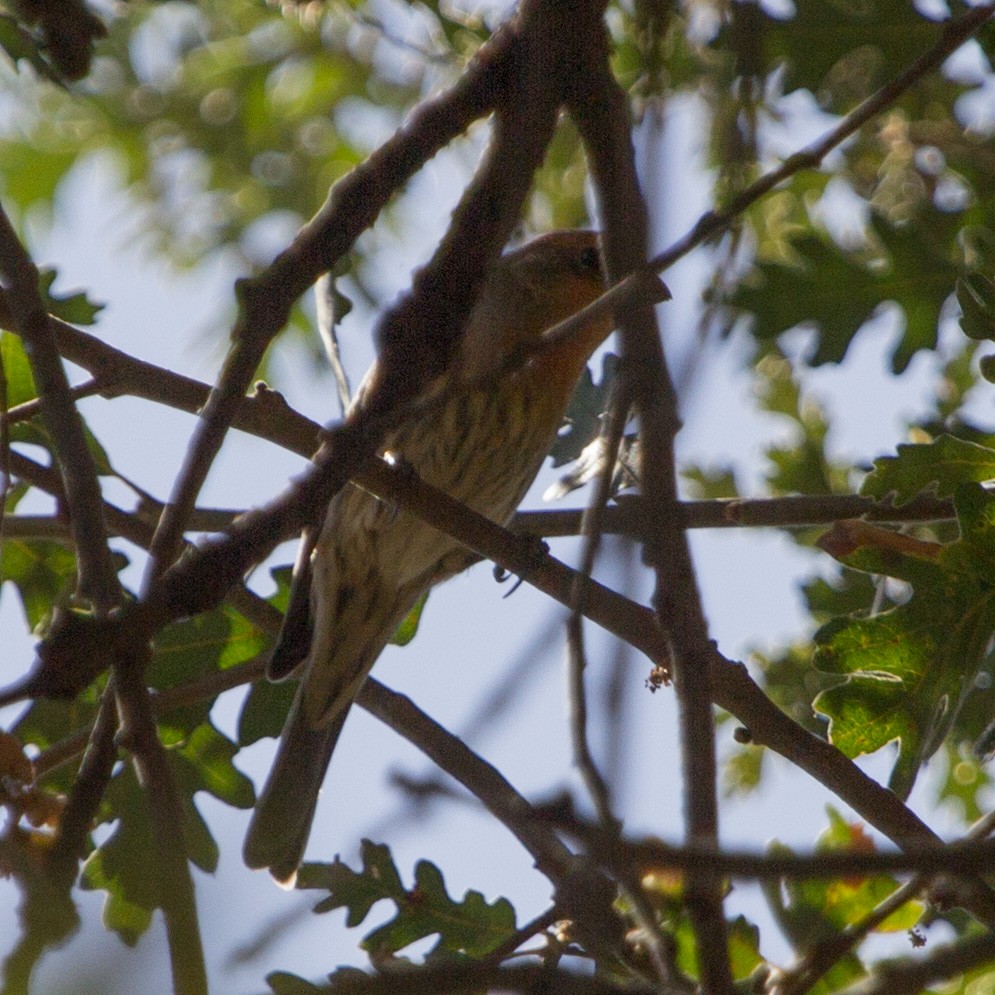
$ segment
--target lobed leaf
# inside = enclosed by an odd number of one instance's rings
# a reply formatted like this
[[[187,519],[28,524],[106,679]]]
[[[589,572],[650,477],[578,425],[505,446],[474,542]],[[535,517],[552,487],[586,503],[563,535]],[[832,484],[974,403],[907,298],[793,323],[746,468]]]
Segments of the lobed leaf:
[[[388,847],[365,839],[362,844],[362,870],[354,871],[338,859],[333,864],[306,864],[298,874],[298,888],[327,889],[331,894],[315,907],[317,913],[344,907],[348,909],[347,925],[353,927],[362,923],[375,903],[386,898],[397,906],[396,916],[364,937],[362,947],[378,956],[396,952],[425,937],[438,933],[439,940],[433,952],[459,953],[473,957],[485,956],[512,935],[516,927],[514,909],[505,898],[489,904],[479,892],[469,890],[459,903],[447,895],[442,872],[429,861],[420,861],[415,867],[415,885],[410,891],[404,888]]]
[[[995,450],[949,435],[941,435],[929,444],[900,444],[897,448],[897,455],[880,457],[874,461],[874,468],[864,480],[859,493],[881,499],[893,498],[899,506],[908,502],[921,492],[928,490],[941,497],[952,496],[958,485],[969,482],[981,483],[995,478]]]
[[[902,579],[913,585],[913,596],[904,604],[870,617],[853,615],[828,622],[815,635],[815,664],[823,671],[846,676],[846,682],[821,692],[813,705],[830,719],[830,739],[851,758],[899,740],[899,753],[889,785],[903,798],[908,796],[921,765],[937,750],[975,685],[976,676],[988,665],[988,646],[995,627],[995,570],[991,567],[995,538],[995,499],[976,484],[961,484],[957,490],[955,500],[962,536],[957,542],[941,547],[868,526],[849,531],[854,544],[833,554],[851,567]],[[908,546],[906,551],[883,536],[894,536]],[[918,555],[918,547],[932,547],[936,554]]]

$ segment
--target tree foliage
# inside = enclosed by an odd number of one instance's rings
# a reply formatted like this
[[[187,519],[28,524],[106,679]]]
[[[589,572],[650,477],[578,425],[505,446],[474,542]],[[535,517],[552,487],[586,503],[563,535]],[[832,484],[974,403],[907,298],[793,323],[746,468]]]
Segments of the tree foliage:
[[[78,888],[104,894],[103,926],[133,946],[163,911],[176,991],[207,990],[191,867],[214,872],[222,842],[204,813],[205,794],[236,810],[252,808],[255,788],[236,763],[243,748],[279,732],[294,688],[260,676],[288,597],[289,567],[275,567],[264,585],[244,579],[351,479],[448,529],[474,551],[593,620],[647,657],[639,686],[677,696],[683,754],[685,834],[666,855],[625,828],[586,741],[585,710],[610,715],[615,756],[627,733],[622,694],[594,699],[578,635],[570,636],[574,757],[588,796],[526,800],[502,774],[401,696],[370,681],[359,703],[409,738],[521,842],[554,896],[546,911],[447,887],[447,868],[425,858],[408,867],[382,842],[363,840],[359,864],[335,857],[304,865],[296,887],[320,895],[316,912],[345,908],[350,930],[386,901],[391,917],[356,939],[368,970],[328,963],[318,983],[289,966],[267,977],[273,992],[481,990],[716,992],[977,992],[995,989],[990,776],[995,618],[995,425],[989,415],[995,363],[995,118],[991,109],[995,6],[963,3],[709,0],[491,4],[353,0],[207,0],[86,5],[82,0],[8,0],[0,6],[4,114],[0,117],[0,357],[2,361],[3,597],[18,601],[38,657],[9,663],[6,732],[0,734],[0,798],[8,813],[0,864],[19,893],[20,935],[5,941],[4,991],[26,991],[38,961],[79,927]],[[553,453],[554,465],[573,464],[554,491],[560,496],[593,481],[595,529],[626,534],[624,560],[657,588],[648,607],[614,590],[610,569],[578,599],[579,576],[519,536],[582,534],[580,514],[521,514],[515,532],[468,524],[410,475],[372,459],[389,420],[411,417],[425,382],[448,364],[466,290],[454,274],[484,270],[512,234],[599,223],[623,332],[619,349],[583,379]],[[213,390],[103,343],[100,304],[31,262],[32,235],[50,226],[75,175],[96,163],[127,195],[135,234],[166,266],[198,270],[222,259],[244,275],[208,322],[233,321],[229,358]],[[318,358],[316,324],[332,340],[352,306],[379,318],[373,338],[400,384],[396,406],[359,434],[333,426],[311,470],[269,504],[237,519],[195,504],[225,430],[235,425],[310,458],[319,429],[252,378],[279,374],[266,349],[284,328]],[[813,566],[800,587],[809,625],[791,645],[765,647],[743,666],[709,641],[686,534],[697,528],[779,529]],[[674,463],[676,341],[687,346],[686,394],[733,354],[772,433],[759,459]],[[202,415],[169,505],[115,468],[116,454],[78,415],[77,401],[126,394]],[[828,809],[825,832],[804,855],[774,841],[765,854],[718,850],[717,826],[766,780],[772,750],[818,780],[856,814]],[[887,335],[888,378],[902,388],[918,376],[917,412],[869,464],[836,444],[848,396],[816,397],[827,367],[851,373],[870,334]],[[383,245],[417,237],[417,212],[435,209],[416,176],[444,148],[467,185],[450,230],[410,294],[393,305],[383,291]],[[700,140],[710,210],[688,234],[645,266],[646,203],[632,181],[634,134],[644,187],[695,200],[685,164],[665,154],[674,120],[690,121]],[[659,337],[645,295],[648,278],[692,252],[707,276],[685,326]],[[729,881],[760,880],[765,904],[744,915],[728,911]],[[906,804],[932,757],[943,758],[926,814]],[[878,751],[894,757],[886,788],[852,762]],[[213,706],[242,693],[236,739],[224,733]],[[961,812],[946,845],[927,823],[949,801]],[[407,787],[424,804],[448,804],[449,780]],[[715,729],[737,720],[736,744],[715,763]],[[417,645],[422,601],[395,639]],[[326,272],[327,314],[305,292]],[[905,945],[865,943],[870,934],[907,934]],[[119,577],[149,551],[140,584]]]

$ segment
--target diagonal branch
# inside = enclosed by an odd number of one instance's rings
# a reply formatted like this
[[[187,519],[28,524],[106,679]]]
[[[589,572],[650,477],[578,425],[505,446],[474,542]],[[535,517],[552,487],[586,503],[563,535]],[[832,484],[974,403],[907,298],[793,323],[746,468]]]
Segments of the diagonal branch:
[[[864,125],[896,102],[899,97],[927,75],[939,69],[945,60],[995,16],[995,3],[980,5],[947,22],[937,43],[843,118],[841,122],[822,137],[786,159],[781,166],[767,173],[736,195],[724,209],[706,212],[689,233],[652,259],[647,267],[655,272],[662,272],[693,249],[728,228],[731,222],[755,202],[802,169],[817,168],[825,157]]]
[[[208,546],[201,557],[186,559],[153,584],[166,561],[159,553],[176,542],[202,479],[199,452],[214,456],[195,441],[177,493],[183,493],[153,546],[153,561],[143,590],[144,622],[155,629],[178,611],[183,614],[201,586],[211,590],[214,602],[248,567],[272,550],[272,537],[310,525],[366,458],[373,454],[386,431],[408,412],[405,405],[424,388],[426,377],[445,369],[452,347],[473,304],[473,294],[513,228],[553,127],[561,96],[556,88],[571,54],[569,26],[574,3],[551,5],[532,0],[524,5],[515,25],[521,40],[512,61],[512,82],[501,95],[492,142],[479,172],[461,200],[449,232],[429,264],[417,274],[411,294],[385,313],[378,327],[381,349],[378,379],[371,387],[364,411],[329,432],[307,478],[280,498],[236,524],[225,541]],[[220,431],[221,416],[206,415],[213,432]]]
[[[190,512],[267,346],[286,323],[294,302],[319,276],[333,268],[363,230],[370,226],[391,197],[422,166],[472,122],[489,111],[511,84],[522,33],[529,26],[524,23],[499,30],[480,50],[456,85],[416,109],[408,124],[348,176],[333,187],[323,207],[262,275],[238,283],[239,314],[231,335],[233,343],[219,379],[202,414],[156,537],[144,586],[145,592],[174,560]],[[479,261],[490,249],[487,237],[468,258]],[[423,304],[416,292],[414,306]],[[436,271],[437,261],[429,267],[428,273]]]

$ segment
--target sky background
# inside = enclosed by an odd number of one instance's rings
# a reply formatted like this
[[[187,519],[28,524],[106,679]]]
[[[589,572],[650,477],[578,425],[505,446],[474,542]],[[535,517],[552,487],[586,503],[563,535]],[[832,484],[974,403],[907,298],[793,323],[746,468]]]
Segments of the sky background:
[[[509,599],[484,564],[433,592],[418,637],[407,648],[388,647],[374,673],[483,752],[528,797],[539,800],[565,788],[584,796],[570,763],[561,610],[525,584]],[[60,291],[84,287],[92,298],[108,303],[94,331],[118,348],[181,373],[212,381],[222,358],[236,268],[221,258],[181,275],[149,250],[111,162],[94,158],[65,184],[53,223],[27,226],[36,261],[58,266]],[[522,922],[547,908],[550,889],[516,841],[469,802],[436,805],[427,819],[416,821],[389,779],[393,771],[421,777],[432,769],[411,746],[358,708],[354,710],[333,761],[315,824],[309,858],[357,863],[356,842],[366,834],[388,844],[406,882],[420,857],[437,862],[454,897],[470,888],[512,900]],[[321,916],[305,914],[309,899],[279,890],[264,873],[244,869],[239,850],[249,815],[201,795],[198,801],[222,848],[216,875],[195,874],[213,991],[262,992],[265,972],[279,968],[315,978],[339,963],[364,963],[356,944],[390,910],[380,906],[359,930],[344,929],[344,910]],[[829,564],[775,532],[699,531],[691,539],[711,631],[725,655],[738,659],[807,634],[797,584]],[[599,752],[610,735],[624,742],[627,776],[616,801],[630,831],[679,840],[681,831],[679,759],[672,691],[646,692],[647,661],[633,653],[628,663],[626,727],[607,731],[598,716],[598,689],[618,647],[589,624],[590,685],[595,711],[591,740]],[[896,332],[895,315],[886,309],[857,338],[845,367],[823,367],[810,376],[813,392],[835,415],[831,450],[858,462],[892,451],[906,421],[928,401],[932,359],[919,355],[900,379],[889,375],[886,358]],[[747,339],[737,334],[708,346],[694,381],[683,385],[682,459],[707,466],[735,464],[748,494],[762,469],[762,451],[790,431],[786,420],[753,411],[753,382],[740,372]],[[638,149],[654,223],[654,250],[684,233],[707,206],[709,184],[694,101],[674,100],[661,128],[648,119],[638,134]],[[169,990],[169,973],[161,922],[131,952],[99,925],[100,894],[79,895],[83,929],[64,949],[45,958],[36,980],[37,992],[85,991],[89,975],[95,991]],[[388,302],[440,237],[485,134],[478,129],[471,143],[430,163],[405,197],[406,224],[373,230],[379,265],[369,274],[377,292]],[[135,399],[85,400],[83,413],[119,470],[164,500],[185,450],[194,419]],[[761,791],[723,806],[722,837],[726,843],[761,848],[773,838],[806,849],[826,824],[827,791],[776,759]],[[263,441],[232,433],[204,489],[201,505],[245,508],[273,496],[304,463]],[[664,275],[675,299],[659,310],[674,369],[681,369],[694,335],[707,265],[699,252]],[[273,383],[297,409],[322,422],[336,415],[331,377],[310,370],[303,347],[292,342],[273,358]],[[16,597],[8,587],[0,598],[0,681],[6,684],[22,675],[33,654]],[[599,578],[645,602],[651,593],[637,554],[622,540],[608,539],[599,565]],[[510,710],[492,724],[466,725],[509,667],[524,658],[531,662]],[[824,117],[802,101],[786,117],[772,152],[793,151],[827,124]],[[359,307],[342,326],[347,358],[355,384],[370,358],[370,315]],[[787,958],[789,948],[772,930],[756,889],[737,886],[727,906],[761,923],[767,956]],[[272,739],[241,751],[236,764],[259,785],[274,751]],[[0,881],[0,955],[16,934],[16,888]],[[218,728],[233,738],[244,689],[224,694],[213,711]],[[260,258],[274,251],[290,234],[277,226],[257,233]],[[936,822],[929,776],[913,795],[913,806]],[[273,941],[253,961],[237,962],[238,949],[268,934]],[[555,474],[547,465],[524,504],[535,508]],[[885,751],[860,763],[876,777],[886,778],[891,755]],[[554,540],[552,553],[575,564],[577,541]],[[134,561],[124,578],[136,586],[142,565],[137,550],[117,542]],[[807,335],[800,331],[787,339],[789,350],[804,351]],[[263,568],[253,582],[261,594],[271,590]],[[270,562],[287,564],[294,555],[288,544]],[[730,722],[717,733],[723,749],[732,741]],[[841,202],[832,223],[847,225],[846,204]],[[980,419],[991,424],[990,402],[981,400]],[[584,495],[574,493],[561,504],[579,507]],[[18,710],[7,709],[0,722],[13,723]]]

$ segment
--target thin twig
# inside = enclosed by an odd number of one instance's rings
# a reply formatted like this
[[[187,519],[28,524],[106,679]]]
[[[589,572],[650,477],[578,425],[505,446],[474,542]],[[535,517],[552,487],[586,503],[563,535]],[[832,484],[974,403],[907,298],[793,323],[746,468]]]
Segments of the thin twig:
[[[783,497],[677,501],[675,509],[680,526],[685,529],[750,528],[766,527],[796,529],[861,517],[870,522],[898,524],[952,521],[956,518],[952,500],[922,493],[901,506],[862,495],[795,495]],[[577,535],[581,533],[583,511],[575,509],[518,512],[514,520],[514,529],[548,537]],[[603,532],[638,536],[650,526],[648,509],[642,497],[621,495],[619,505],[606,508],[603,514]]]
[[[516,930],[512,936],[493,950],[485,959],[485,963],[499,964],[519,950],[522,944],[553,926],[562,916],[561,911],[554,905]]]
[[[553,828],[511,785],[499,771],[419,709],[405,696],[390,690],[368,677],[358,695],[357,702],[403,735],[442,769],[473,793],[495,817],[507,827],[534,858],[537,868],[556,885],[556,898],[561,917],[576,920],[580,933],[603,938],[606,924],[617,921],[612,906],[616,893],[612,882],[585,859],[575,856],[561,841]]]
[[[158,716],[164,715],[175,709],[212,700],[225,691],[254,682],[264,675],[268,657],[266,653],[183,685],[151,693],[151,702],[154,713]],[[87,726],[53,744],[41,752],[34,762],[37,778],[42,778],[74,759],[85,748],[93,726]],[[268,630],[274,634],[279,631],[279,621]]]
[[[451,65],[455,60],[455,53],[431,49],[411,40],[397,36],[387,27],[381,19],[357,9],[349,4],[341,4],[342,11],[359,25],[375,33],[386,43],[402,51],[408,52],[430,63],[441,66]]]
[[[43,403],[39,397],[18,405],[6,412],[6,421],[8,425],[20,423],[43,414]],[[74,402],[101,393],[100,384],[94,377],[83,383],[69,388],[69,394]],[[48,323],[53,324],[54,320],[50,315]]]
[[[341,417],[345,417],[352,399],[352,392],[347,371],[343,362],[338,334],[338,316],[335,310],[335,279],[330,273],[325,273],[316,281],[315,288],[317,329],[331,367],[336,387]]]
[[[474,794],[494,816],[509,828],[533,857],[539,870],[553,881],[560,880],[572,864],[574,856],[526,799],[515,790],[499,771],[423,712],[407,697],[387,688],[369,677],[357,699],[361,705],[411,742],[437,765]]]
[[[591,751],[587,735],[587,700],[584,678],[586,659],[583,631],[583,616],[576,602],[567,621],[568,645],[568,683],[570,707],[570,725],[574,760],[588,793],[592,799],[598,819],[606,826],[617,826],[618,822],[613,813],[609,789],[597,766]],[[584,584],[577,583],[578,600]],[[586,575],[578,572],[578,581]]]
[[[45,858],[45,866],[53,880],[68,892],[75,880],[81,856],[86,852],[86,844],[117,757],[117,748],[113,738],[118,728],[114,683],[111,679],[101,697],[96,720],[79,738],[79,749],[85,748],[83,759],[75,776],[65,809],[60,820],[55,841]],[[36,778],[43,773],[36,767]]]
[[[653,272],[662,272],[699,245],[725,230],[732,221],[763,196],[801,170],[817,168],[829,153],[876,116],[894,104],[898,98],[924,77],[938,69],[945,60],[995,15],[995,4],[989,3],[971,9],[959,17],[946,22],[938,42],[903,71],[865,100],[822,137],[786,159],[779,167],[765,174],[734,197],[724,209],[706,212],[689,233],[652,258],[647,265]]]
[[[315,995],[426,995],[443,991],[449,995],[473,995],[482,991],[533,993],[540,992],[544,995],[672,995],[670,990],[633,982],[615,982],[603,977],[580,973],[550,965],[481,968],[479,963],[454,962],[439,966],[427,965],[367,975],[356,972],[336,979],[328,985],[312,987]]]
[[[587,728],[587,698],[585,684],[586,657],[583,633],[582,585],[578,584],[574,594],[573,604],[568,624],[569,699],[574,760],[594,804],[599,819],[606,828],[619,825],[613,813],[610,790],[599,770],[590,749]],[[590,577],[593,573],[602,527],[603,513],[608,501],[612,471],[621,440],[627,413],[616,404],[610,409],[605,431],[606,459],[604,468],[598,476],[590,504],[581,524],[585,538],[579,576]]]
[[[143,548],[148,548],[153,534],[154,524],[139,513],[129,513],[108,502],[103,502],[102,512],[111,531]],[[22,480],[62,501],[62,483],[57,473],[31,459],[13,451],[10,455],[12,472],[15,478]],[[248,590],[244,584],[240,583],[228,593],[229,599],[247,618],[265,630],[271,630],[274,616],[280,615],[270,604]],[[215,531],[231,524],[232,518],[229,513],[207,510],[196,516],[191,524],[209,531]],[[55,528],[52,532],[55,538]]]

